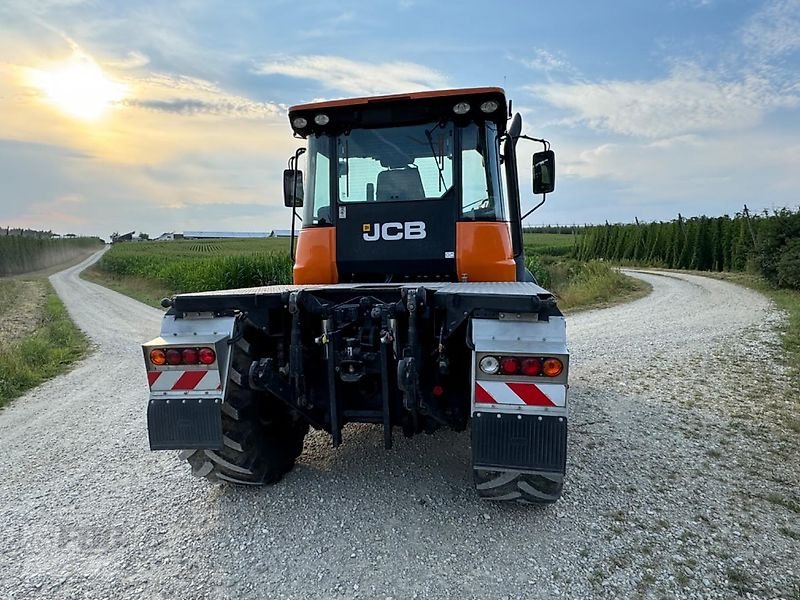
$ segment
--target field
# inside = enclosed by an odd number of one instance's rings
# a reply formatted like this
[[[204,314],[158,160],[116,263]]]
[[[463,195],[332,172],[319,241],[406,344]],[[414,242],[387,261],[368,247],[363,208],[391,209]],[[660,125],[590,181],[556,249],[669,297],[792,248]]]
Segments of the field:
[[[220,240],[202,241],[182,240],[166,242],[142,242],[118,244],[103,256],[95,272],[100,271],[115,278],[147,280],[160,286],[166,294],[194,291],[204,291],[291,282],[291,263],[288,252],[289,239],[268,239]]]
[[[45,269],[55,265],[65,263],[99,248],[103,245],[100,239],[92,237],[65,239],[51,239],[43,237],[12,236],[0,235],[0,277],[20,274]]]
[[[96,266],[83,275],[88,279],[152,305],[158,305],[161,298],[175,293],[246,287],[291,282],[291,262],[288,254],[289,240],[285,238],[266,239],[151,242],[124,243],[113,247]],[[598,261],[580,262],[568,256],[573,252],[577,237],[571,234],[526,233],[524,241],[529,267],[541,284],[556,293],[563,308],[574,309],[600,305],[633,298],[646,293],[647,287]]]

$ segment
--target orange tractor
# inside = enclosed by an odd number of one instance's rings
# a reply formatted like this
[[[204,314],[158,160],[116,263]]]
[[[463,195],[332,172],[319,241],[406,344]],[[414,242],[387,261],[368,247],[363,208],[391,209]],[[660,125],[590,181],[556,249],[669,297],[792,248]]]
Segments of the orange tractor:
[[[552,294],[537,284],[525,263],[516,146],[521,137],[543,143],[545,149],[532,156],[533,193],[546,194],[554,190],[555,157],[546,141],[522,135],[520,115],[510,117],[510,106],[500,88],[476,88],[324,102],[291,107],[288,118],[295,135],[308,143],[293,155],[284,176],[284,204],[292,209],[293,284],[177,295],[169,300],[160,336],[142,347],[150,384],[148,419],[151,449],[181,449],[198,477],[256,486],[276,482],[293,466],[310,427],[330,433],[334,447],[342,442],[342,428],[349,423],[373,423],[382,428],[386,448],[391,448],[395,427],[408,436],[441,428],[470,429],[474,478],[479,497],[530,503],[553,503],[561,494],[566,465],[568,356],[565,321]],[[298,167],[303,154],[307,158],[305,174]],[[295,222],[302,220],[295,244]]]

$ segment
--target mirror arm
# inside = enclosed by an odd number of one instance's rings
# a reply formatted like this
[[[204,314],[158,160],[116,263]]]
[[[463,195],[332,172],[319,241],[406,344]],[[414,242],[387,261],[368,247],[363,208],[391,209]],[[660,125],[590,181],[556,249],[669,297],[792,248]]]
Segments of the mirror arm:
[[[538,209],[545,203],[547,194],[542,194],[542,200],[535,206],[521,217],[520,222],[521,223],[531,214]]]
[[[532,137],[522,134],[514,137],[515,140],[522,139],[528,140],[536,142],[542,143],[546,152],[550,149],[550,143],[547,139],[537,138]]]
[[[306,151],[306,147],[299,147],[294,154],[289,160],[289,168],[294,170],[295,173],[293,181],[292,192],[292,213],[290,243],[290,255],[292,263],[294,264],[296,259],[295,250],[295,221],[299,216],[296,211],[297,172],[298,172],[297,166],[300,155],[304,154]]]

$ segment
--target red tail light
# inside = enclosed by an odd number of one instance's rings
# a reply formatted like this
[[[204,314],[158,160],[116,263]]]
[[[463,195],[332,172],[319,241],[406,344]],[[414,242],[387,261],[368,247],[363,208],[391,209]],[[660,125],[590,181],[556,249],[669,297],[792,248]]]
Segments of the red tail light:
[[[542,361],[538,358],[526,358],[522,360],[521,371],[523,375],[530,376],[537,376],[541,374],[542,370]]]
[[[187,348],[182,350],[182,360],[183,364],[197,364],[199,361],[199,354],[197,349],[193,348]]]
[[[513,375],[519,373],[520,369],[520,362],[518,358],[512,357],[503,357],[500,362],[500,370],[503,375]]]
[[[213,349],[206,347],[199,349],[198,354],[199,359],[200,363],[207,365],[213,364],[216,360],[216,355]]]
[[[166,360],[167,364],[172,365],[177,365],[181,364],[182,360],[182,352],[177,349],[167,349],[165,355],[166,353]]]

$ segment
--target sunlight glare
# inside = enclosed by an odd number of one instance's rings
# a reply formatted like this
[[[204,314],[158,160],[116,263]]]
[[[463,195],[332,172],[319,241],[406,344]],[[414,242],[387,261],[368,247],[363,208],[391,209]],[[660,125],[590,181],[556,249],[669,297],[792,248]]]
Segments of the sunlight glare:
[[[125,98],[128,91],[128,87],[107,77],[90,56],[76,53],[68,60],[47,70],[35,70],[31,72],[31,83],[43,92],[48,101],[64,112],[76,118],[87,121],[95,121],[102,117],[112,105]]]

